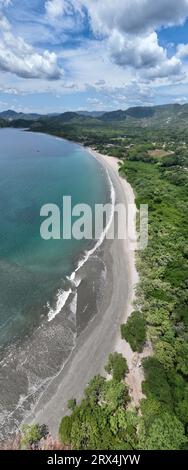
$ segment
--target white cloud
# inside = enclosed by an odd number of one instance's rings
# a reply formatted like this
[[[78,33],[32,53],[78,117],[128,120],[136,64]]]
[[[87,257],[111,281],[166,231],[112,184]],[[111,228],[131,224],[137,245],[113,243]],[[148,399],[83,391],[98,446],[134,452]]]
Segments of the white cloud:
[[[168,93],[172,86],[177,86],[177,95],[181,93],[182,83],[186,81],[186,74],[182,80],[182,71],[185,71],[188,78],[188,67],[183,59],[187,54],[187,44],[177,46],[176,54],[172,56],[174,48],[159,45],[158,30],[173,24],[182,24],[188,13],[188,0],[65,0],[44,0],[45,12],[36,17],[36,12],[25,8],[26,21],[21,24],[14,19],[14,36],[13,29],[5,18],[0,16],[0,82],[5,83],[5,71],[10,72],[6,74],[6,87],[7,93],[14,94],[15,89],[19,94],[40,93],[51,93],[55,96],[70,95],[70,100],[74,100],[74,93],[83,92],[84,105],[107,108],[127,107],[136,104],[142,104],[155,102],[156,96],[160,96],[160,90],[166,90],[165,102],[174,98]],[[77,32],[83,32],[87,21],[93,33],[93,38],[87,39]],[[62,79],[58,62],[65,64],[66,72]],[[73,31],[73,40],[79,41],[68,49],[68,42]],[[51,44],[50,51],[44,51],[45,43]],[[98,100],[94,102],[87,102],[86,94],[92,96],[91,100]],[[48,79],[61,77],[58,81],[54,82]],[[12,73],[14,73],[14,89],[12,87]],[[0,91],[5,93],[5,89],[0,84]],[[182,92],[185,97],[188,93],[188,89]],[[2,4],[7,2],[0,0],[0,12]],[[16,37],[15,31],[22,37]],[[66,47],[61,47],[66,41]],[[56,53],[52,52],[54,46]],[[19,14],[17,10],[17,19]]]
[[[51,18],[55,18],[60,16],[67,12],[66,9],[66,4],[64,0],[47,0],[45,6],[46,11],[47,15]]]
[[[181,97],[175,98],[174,101],[175,102],[179,104],[187,104],[188,100],[188,98],[183,96]]]
[[[170,26],[176,24],[181,24],[185,19],[188,14],[188,0],[125,0],[80,0],[81,4],[87,6],[91,18],[93,29],[100,32],[105,29],[109,33],[114,28],[127,33],[136,34],[145,33],[148,29],[149,31],[164,26]]]
[[[0,7],[4,7],[9,6],[12,2],[12,0],[0,0]]]
[[[89,105],[88,109],[91,110],[91,106],[92,107],[96,110],[103,110],[105,106],[104,102],[97,98],[89,98],[88,97],[87,102]]]
[[[1,85],[0,83],[0,92],[5,94],[18,95],[19,93],[18,89],[12,87],[8,87],[4,85]]]
[[[0,31],[7,31],[11,30],[11,27],[6,17],[0,14]]]
[[[188,56],[188,44],[179,44],[177,47],[177,51],[176,56],[179,58],[183,58]]]
[[[177,67],[179,67],[180,63],[179,59],[174,60],[168,59],[167,54],[163,47],[159,46],[156,32],[153,32],[147,36],[140,36],[142,37],[126,35],[124,36],[115,29],[110,38],[110,43],[111,53],[116,63],[123,66],[128,65],[132,66],[136,69],[146,68],[145,69],[151,68],[152,69],[159,65],[168,65],[172,68],[171,73],[173,70],[173,65],[177,73]]]
[[[133,34],[144,33],[151,30],[166,26],[171,26],[175,24],[181,24],[185,19],[188,14],[188,0],[115,0],[46,0],[46,10],[49,15],[58,17],[63,14],[72,12],[72,10],[79,11],[84,7],[88,9],[92,26],[95,32],[105,33],[109,33],[114,29],[124,32]]]
[[[53,20],[64,15],[67,15],[72,16],[76,13],[82,14],[82,2],[79,0],[46,0],[45,5],[45,7],[46,13],[49,18],[49,19]]]
[[[47,50],[41,53],[35,51],[32,46],[27,43],[20,37],[16,37],[12,34],[11,27],[6,18],[1,16],[0,21],[1,30],[0,35],[0,70],[13,73],[20,77],[29,78],[43,78],[51,80],[55,79],[59,79],[62,73],[57,63],[57,57],[55,53]]]
[[[181,68],[181,64],[180,55],[168,58],[167,50],[159,45],[156,31],[158,28],[170,26],[183,23],[188,15],[188,0],[147,0],[60,0],[46,0],[46,10],[51,17],[64,17],[71,14],[74,9],[76,15],[77,11],[84,13],[83,7],[87,9],[91,26],[95,35],[99,34],[101,38],[108,38],[108,51],[114,61],[121,67],[131,67],[135,69],[146,69],[146,76],[154,78],[180,74]],[[150,74],[147,70],[150,69]]]
[[[173,56],[172,58],[168,58],[166,50],[158,44],[157,32],[153,32],[146,36],[137,37],[139,36],[122,35],[120,32],[114,31],[111,36],[109,41],[111,54],[115,62],[122,67],[129,66],[141,71],[141,75],[151,79],[156,78],[175,76],[180,74],[181,70],[181,62],[179,56]]]
[[[102,2],[98,0],[80,0],[83,4],[87,5],[90,16],[93,29],[95,33],[106,34],[109,39],[110,54],[115,62],[122,67],[132,67],[136,69],[142,69],[146,71],[146,76],[154,78],[180,74],[181,66],[180,56],[175,56],[168,59],[167,50],[159,45],[156,30],[157,28],[182,23],[188,14],[188,0],[150,0],[126,0],[126,2],[121,0],[103,0]]]

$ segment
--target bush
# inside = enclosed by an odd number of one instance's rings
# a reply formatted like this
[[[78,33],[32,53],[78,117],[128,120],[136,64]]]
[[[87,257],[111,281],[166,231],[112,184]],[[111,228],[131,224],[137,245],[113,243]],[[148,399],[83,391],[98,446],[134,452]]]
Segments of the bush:
[[[44,436],[43,429],[43,427],[37,424],[35,425],[25,425],[22,427],[21,442],[21,447],[22,449],[26,449],[28,448],[34,444],[38,443]]]
[[[142,385],[142,389],[147,398],[159,401],[161,405],[165,405],[167,410],[167,408],[171,410],[173,407],[173,401],[171,392],[171,388],[168,382],[168,377],[166,372],[162,364],[154,357],[150,357],[143,360],[143,364],[145,375],[145,380]]]
[[[76,407],[76,399],[70,399],[68,402],[68,406],[69,410],[74,411],[74,410]]]
[[[146,340],[146,322],[144,318],[143,317],[142,313],[134,311],[128,320],[127,323],[122,325],[121,328],[121,332],[122,338],[126,340],[130,345],[132,349],[135,353],[135,351],[141,352],[143,349],[144,344]]]
[[[59,435],[60,439],[63,444],[69,444],[71,441],[71,435],[73,420],[72,415],[70,416],[65,416],[61,421],[59,431]]]
[[[110,374],[112,374],[114,380],[118,382],[125,378],[126,373],[128,372],[128,368],[126,359],[120,354],[116,352],[114,354],[110,354],[108,363],[105,368],[106,371]]]

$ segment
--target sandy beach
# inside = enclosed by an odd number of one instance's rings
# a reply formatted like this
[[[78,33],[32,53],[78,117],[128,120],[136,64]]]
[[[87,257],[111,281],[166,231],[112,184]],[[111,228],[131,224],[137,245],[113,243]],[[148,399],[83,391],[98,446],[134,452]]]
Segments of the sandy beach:
[[[133,304],[135,297],[135,289],[138,282],[138,275],[135,260],[135,252],[130,244],[129,240],[115,240],[105,240],[103,244],[104,256],[107,268],[107,281],[103,299],[99,308],[98,314],[92,319],[77,340],[76,346],[64,367],[50,383],[40,398],[25,422],[34,422],[47,424],[52,435],[57,436],[61,418],[68,413],[67,401],[72,398],[76,398],[78,402],[83,396],[84,389],[92,378],[97,374],[104,373],[104,367],[110,352],[117,351],[122,353],[127,360],[129,368],[129,373],[127,379],[132,399],[137,407],[142,396],[141,389],[141,383],[143,379],[142,370],[139,366],[140,358],[138,354],[134,354],[128,344],[120,338],[120,324],[125,323],[133,308]],[[131,214],[129,222],[129,233],[131,240],[136,240],[136,212],[134,192],[126,180],[120,177],[118,171],[118,160],[112,157],[104,156],[93,150],[88,149],[92,156],[98,159],[103,166],[107,169],[115,189],[117,203],[123,203],[126,208],[131,204]],[[121,224],[125,225],[125,220],[121,220]],[[147,355],[146,349],[143,355]]]

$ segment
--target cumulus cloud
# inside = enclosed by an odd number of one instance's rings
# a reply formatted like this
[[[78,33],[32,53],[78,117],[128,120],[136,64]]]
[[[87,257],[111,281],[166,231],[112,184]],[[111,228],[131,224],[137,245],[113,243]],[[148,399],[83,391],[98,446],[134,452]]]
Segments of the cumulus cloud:
[[[188,14],[188,0],[160,0],[107,0],[46,0],[46,11],[51,15],[57,16],[68,13],[74,10],[81,11],[82,8],[87,8],[94,32],[109,33],[114,29],[127,33],[138,34],[155,29],[166,26],[171,26],[177,24],[181,24],[185,19]]]
[[[157,34],[154,32],[147,36],[140,37],[136,36],[134,37],[126,35],[124,36],[120,33],[114,29],[110,39],[111,52],[116,61],[120,65],[131,65],[137,69],[142,68],[155,67],[158,63],[163,61],[166,59],[166,55],[164,49],[158,45]]]
[[[148,30],[156,29],[165,26],[171,26],[175,24],[181,24],[185,19],[188,14],[188,0],[128,0],[124,1],[120,0],[80,0],[81,3],[88,8],[94,30],[97,31],[101,31],[105,26],[105,31],[111,32],[110,31],[115,28],[123,32],[137,34],[144,33]]]
[[[97,33],[105,33],[109,39],[109,43],[110,53],[114,61],[119,65],[125,67],[129,66],[138,69],[142,69],[146,71],[146,76],[153,78],[162,77],[179,74],[181,70],[180,50],[176,56],[169,58],[166,50],[159,45],[156,30],[158,28],[182,23],[188,15],[188,0],[150,0],[126,0],[126,3],[121,0],[103,0],[102,2],[98,0],[81,0],[88,8],[93,29]]]
[[[119,32],[115,30],[110,37],[110,44],[111,54],[117,64],[121,66],[131,66],[137,69],[144,69],[146,76],[153,78],[162,77],[179,74],[181,70],[181,60],[177,57],[168,58],[166,50],[158,44],[158,40],[156,32],[152,32],[147,36],[140,36],[142,37],[135,36],[123,35]]]
[[[31,45],[27,43],[20,37],[15,37],[12,32],[10,24],[4,16],[0,16],[0,23],[1,30],[0,35],[0,70],[6,72],[11,72],[22,78],[43,78],[51,80],[55,80],[61,77],[62,73],[57,63],[57,57],[55,53],[47,50],[41,53],[36,52]]]
[[[158,42],[157,30],[163,27],[167,27],[183,23],[188,15],[188,0],[147,0],[66,0],[46,0],[46,10],[51,17],[66,16],[78,11],[83,13],[86,11],[94,34],[108,41],[108,49],[112,58],[119,66],[126,67],[131,67],[138,70],[145,69],[147,77],[162,77],[179,74],[181,70],[181,63],[182,51],[179,50],[174,57],[168,57],[167,50],[160,46]]]

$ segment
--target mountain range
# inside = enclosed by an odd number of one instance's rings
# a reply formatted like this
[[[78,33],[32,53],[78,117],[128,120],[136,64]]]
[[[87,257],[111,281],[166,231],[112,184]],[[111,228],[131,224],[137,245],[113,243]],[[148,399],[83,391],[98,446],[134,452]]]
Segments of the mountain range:
[[[0,117],[1,125],[5,124],[8,120],[9,125],[14,125],[17,127],[24,125],[24,121],[28,121],[28,124],[32,123],[35,128],[39,128],[45,126],[54,128],[58,128],[62,125],[71,124],[84,124],[91,125],[95,123],[102,124],[113,122],[114,123],[120,122],[133,123],[145,126],[152,126],[156,125],[163,126],[172,126],[177,123],[187,125],[188,123],[188,104],[166,104],[168,105],[152,106],[142,106],[132,107],[126,110],[118,110],[110,112],[90,111],[66,112],[58,114],[41,115],[36,113],[23,113],[10,110],[0,112]]]

